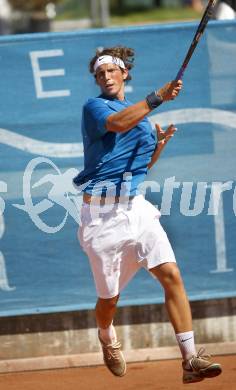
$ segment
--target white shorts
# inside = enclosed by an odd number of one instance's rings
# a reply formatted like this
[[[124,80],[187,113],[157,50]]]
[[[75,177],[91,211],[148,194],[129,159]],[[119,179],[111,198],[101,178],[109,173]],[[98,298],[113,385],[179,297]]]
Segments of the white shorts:
[[[78,235],[81,246],[88,256],[96,285],[97,295],[101,298],[111,298],[117,296],[120,292],[142,266],[148,270],[167,262],[176,262],[172,248],[166,234],[159,221],[160,215],[159,210],[146,200],[142,195],[137,195],[128,203],[119,203],[109,207],[105,206],[91,205],[83,203],[81,213],[81,225],[79,228]]]

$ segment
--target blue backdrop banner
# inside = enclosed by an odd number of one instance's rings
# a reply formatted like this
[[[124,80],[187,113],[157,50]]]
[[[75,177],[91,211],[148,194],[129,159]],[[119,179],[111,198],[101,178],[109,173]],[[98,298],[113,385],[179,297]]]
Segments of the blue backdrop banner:
[[[103,30],[89,30],[84,32],[28,35],[5,37],[0,38],[0,268],[0,316],[74,310],[94,307],[96,294],[87,258],[81,249],[77,240],[77,230],[80,219],[81,195],[77,195],[70,181],[83,167],[83,149],[80,127],[82,106],[87,99],[99,93],[93,77],[88,70],[88,63],[98,47],[109,47],[115,45],[125,45],[135,49],[135,65],[132,71],[132,79],[126,87],[127,98],[134,102],[144,99],[147,94],[175,77],[185,55],[196,28],[196,23]],[[171,241],[191,300],[236,296],[236,192],[235,188],[236,146],[236,21],[224,22],[210,22],[186,71],[183,90],[176,100],[162,105],[149,116],[152,125],[159,123],[164,127],[171,123],[177,124],[178,131],[167,147],[157,164],[150,170],[143,188],[146,197],[162,211],[161,221]],[[163,301],[163,294],[159,284],[142,269],[122,293],[119,305],[143,304]]]

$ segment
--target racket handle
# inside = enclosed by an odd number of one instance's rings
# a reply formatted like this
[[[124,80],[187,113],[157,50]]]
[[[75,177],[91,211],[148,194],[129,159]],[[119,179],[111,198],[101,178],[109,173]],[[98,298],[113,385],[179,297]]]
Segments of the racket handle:
[[[181,80],[183,76],[185,68],[183,67],[181,67],[177,74],[175,78],[175,81]]]

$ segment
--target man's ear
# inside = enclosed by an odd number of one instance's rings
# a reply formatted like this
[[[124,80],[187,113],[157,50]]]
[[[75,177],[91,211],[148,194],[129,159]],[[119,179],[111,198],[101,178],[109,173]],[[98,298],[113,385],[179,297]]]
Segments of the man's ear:
[[[128,76],[128,69],[123,69],[123,79],[124,81],[127,80]]]

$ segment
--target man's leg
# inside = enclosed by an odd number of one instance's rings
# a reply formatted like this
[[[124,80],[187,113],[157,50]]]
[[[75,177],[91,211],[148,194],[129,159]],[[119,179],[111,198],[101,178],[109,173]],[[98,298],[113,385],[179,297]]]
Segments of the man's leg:
[[[102,346],[104,362],[109,370],[116,376],[121,376],[125,375],[126,371],[126,364],[122,352],[120,351],[121,345],[117,339],[115,329],[112,323],[115,313],[119,295],[112,298],[106,299],[98,298],[95,311],[96,319],[98,327],[98,336]]]
[[[105,342],[110,344],[111,343],[115,341],[116,341],[116,336],[114,328],[112,325],[112,322],[116,311],[116,307],[119,297],[119,295],[116,296],[108,299],[98,298],[95,310],[96,319],[98,328],[99,328],[99,332],[101,339]]]
[[[200,381],[207,377],[213,377],[219,375],[221,372],[221,368],[219,364],[211,362],[208,357],[202,355],[202,351],[200,350],[197,356],[194,341],[194,335],[192,329],[192,317],[189,303],[180,272],[176,263],[165,263],[149,270],[157,277],[165,291],[165,302],[169,317],[175,331],[177,340],[181,351],[184,362],[183,363],[183,382],[188,383]]]
[[[196,355],[196,351],[194,341],[194,335],[192,329],[192,318],[189,301],[188,300],[180,272],[176,263],[165,263],[150,270],[158,279],[164,289],[165,295],[165,302],[168,314],[176,335],[177,340],[184,360],[188,360],[194,355]]]
[[[189,303],[180,273],[176,263],[165,263],[161,265],[151,269],[150,271],[157,277],[165,291],[165,302],[169,317],[172,324],[174,328],[176,334],[178,333],[187,332],[192,330],[192,317]]]

